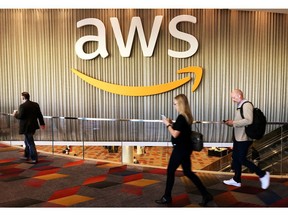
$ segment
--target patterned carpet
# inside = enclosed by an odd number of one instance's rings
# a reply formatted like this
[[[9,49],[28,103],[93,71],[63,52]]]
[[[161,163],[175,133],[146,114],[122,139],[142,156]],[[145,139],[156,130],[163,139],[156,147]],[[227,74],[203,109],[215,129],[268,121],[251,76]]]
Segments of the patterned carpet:
[[[39,153],[39,164],[30,164],[18,158],[22,155],[21,149],[0,144],[0,185],[1,189],[0,203],[0,207],[122,207],[167,207],[156,204],[154,200],[159,199],[165,190],[166,173],[165,169],[145,167],[134,165],[129,166],[118,163],[107,163],[94,161],[82,160],[75,158],[57,156],[45,153]],[[214,196],[214,200],[208,204],[208,207],[288,207],[288,179],[272,176],[270,187],[266,190],[261,190],[259,179],[254,175],[243,175],[242,188],[238,188],[231,186],[227,186],[222,183],[223,179],[231,178],[231,173],[212,173],[199,171],[197,173],[210,192]],[[173,201],[171,207],[192,207],[200,208],[201,196],[193,184],[179,170],[176,174],[175,184],[173,190]]]

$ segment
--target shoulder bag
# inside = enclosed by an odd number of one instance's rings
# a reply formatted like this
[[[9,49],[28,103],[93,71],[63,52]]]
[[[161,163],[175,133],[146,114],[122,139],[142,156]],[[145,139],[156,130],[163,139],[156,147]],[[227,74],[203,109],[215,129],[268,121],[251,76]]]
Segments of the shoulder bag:
[[[192,149],[193,151],[197,151],[200,152],[203,148],[204,144],[203,143],[203,134],[197,131],[191,131],[191,136],[190,134],[191,139]]]

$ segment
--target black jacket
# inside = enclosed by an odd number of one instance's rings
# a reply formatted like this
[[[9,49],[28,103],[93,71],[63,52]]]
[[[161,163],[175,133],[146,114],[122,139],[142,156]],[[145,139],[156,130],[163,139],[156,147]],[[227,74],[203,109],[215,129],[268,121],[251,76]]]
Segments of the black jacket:
[[[40,125],[45,125],[43,117],[38,103],[27,100],[27,101],[20,105],[18,111],[14,117],[20,120],[19,134],[35,133],[36,130],[39,129],[39,125],[40,122]],[[39,123],[38,124],[38,119],[39,121]]]

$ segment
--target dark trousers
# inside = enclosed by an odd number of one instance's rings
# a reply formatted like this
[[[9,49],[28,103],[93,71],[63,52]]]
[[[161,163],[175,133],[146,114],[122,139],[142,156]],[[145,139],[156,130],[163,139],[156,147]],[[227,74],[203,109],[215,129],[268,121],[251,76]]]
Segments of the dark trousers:
[[[25,144],[25,151],[24,156],[28,158],[31,158],[31,160],[36,160],[36,161],[38,160],[38,156],[34,140],[33,135],[35,134],[31,133],[27,133],[29,134],[24,134],[25,138],[24,142]]]
[[[205,187],[202,183],[198,176],[193,172],[191,170],[191,160],[190,158],[191,152],[180,149],[176,147],[174,147],[169,162],[167,170],[167,176],[166,187],[164,196],[167,197],[171,198],[172,196],[171,194],[175,179],[175,173],[178,167],[181,165],[183,170],[184,175],[188,177],[195,185],[203,196],[207,195],[207,191]]]
[[[233,142],[233,148],[232,155],[233,163],[234,175],[233,179],[237,182],[239,183],[241,182],[242,166],[243,165],[250,169],[250,170],[252,173],[256,173],[260,178],[264,176],[266,173],[266,172],[262,170],[252,162],[247,159],[247,156],[249,148],[253,142],[254,141],[243,141],[239,142],[235,140]]]

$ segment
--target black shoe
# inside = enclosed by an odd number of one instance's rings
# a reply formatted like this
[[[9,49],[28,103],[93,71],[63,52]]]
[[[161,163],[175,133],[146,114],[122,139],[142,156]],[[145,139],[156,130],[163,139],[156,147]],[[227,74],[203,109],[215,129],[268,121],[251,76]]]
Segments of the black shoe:
[[[204,197],[203,195],[202,202],[198,204],[201,205],[199,206],[205,207],[209,202],[213,200],[213,196],[209,193],[207,193]]]
[[[159,204],[171,204],[172,202],[172,198],[170,197],[168,198],[164,196],[159,200],[155,200],[156,203]]]

